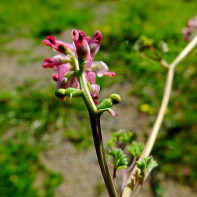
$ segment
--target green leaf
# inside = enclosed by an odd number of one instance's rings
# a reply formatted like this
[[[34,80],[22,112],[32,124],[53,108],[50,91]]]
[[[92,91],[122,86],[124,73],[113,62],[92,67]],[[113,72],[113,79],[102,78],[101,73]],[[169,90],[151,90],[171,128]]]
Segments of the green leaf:
[[[148,176],[153,169],[158,166],[157,162],[154,160],[152,156],[148,156],[150,157],[145,157],[140,161],[135,162],[137,163],[137,166],[141,171],[140,175],[142,176],[140,183],[142,184],[144,181]]]
[[[116,139],[112,137],[110,140],[108,140],[106,144],[110,147],[112,147],[116,145]]]
[[[119,169],[123,169],[127,168],[128,161],[127,160],[126,156],[122,151],[121,149],[113,148],[112,148],[109,153],[109,155],[111,155],[113,157],[115,168]]]
[[[132,142],[130,141],[132,141],[134,137],[134,133],[130,132],[126,132],[123,130],[121,130],[113,134],[111,139],[107,142],[107,145],[112,147],[113,146],[114,146],[118,143],[116,142],[120,142],[125,145],[126,145],[130,143]]]
[[[132,156],[133,154],[133,156],[138,158],[141,154],[144,148],[144,144],[142,143],[134,142],[132,142],[131,146],[130,144],[128,148],[127,148],[131,154]]]
[[[124,144],[126,145],[130,143],[131,143],[132,139],[133,141],[134,134],[130,132],[125,132],[119,137],[119,141],[120,141]]]

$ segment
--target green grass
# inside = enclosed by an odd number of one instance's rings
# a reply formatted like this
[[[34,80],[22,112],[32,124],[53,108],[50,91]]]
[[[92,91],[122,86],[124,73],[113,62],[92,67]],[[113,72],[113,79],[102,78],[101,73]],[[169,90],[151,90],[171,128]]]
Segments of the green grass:
[[[68,101],[63,103],[54,96],[54,84],[43,91],[37,90],[34,81],[26,81],[26,85],[18,87],[17,90],[10,92],[2,92],[0,99],[1,116],[0,117],[0,169],[1,167],[0,176],[1,181],[0,186],[0,196],[5,197],[9,196],[17,197],[21,196],[30,197],[48,197],[53,196],[55,189],[62,181],[62,177],[58,174],[48,170],[40,163],[39,156],[41,151],[49,148],[47,143],[51,138],[51,134],[60,130],[65,133],[65,138],[74,143],[77,148],[88,148],[91,144],[91,138],[87,115],[84,105],[77,99],[71,103]],[[36,187],[34,186],[37,179],[41,182],[41,187]],[[81,118],[85,119],[81,128],[80,123],[77,118]],[[74,125],[72,133],[69,129],[71,120]],[[50,136],[46,139],[46,133]],[[79,130],[83,128],[83,131]]]
[[[39,158],[39,152],[40,152],[39,148],[24,142],[9,142],[5,143],[1,143],[0,150],[0,169],[1,167],[0,176],[0,193],[2,197],[19,197],[23,196],[28,197],[52,197],[54,194],[54,190],[60,183],[62,181],[62,177],[56,173],[52,172],[48,170],[40,163]],[[43,184],[36,187],[36,180]],[[41,172],[44,176],[42,177],[40,176]]]

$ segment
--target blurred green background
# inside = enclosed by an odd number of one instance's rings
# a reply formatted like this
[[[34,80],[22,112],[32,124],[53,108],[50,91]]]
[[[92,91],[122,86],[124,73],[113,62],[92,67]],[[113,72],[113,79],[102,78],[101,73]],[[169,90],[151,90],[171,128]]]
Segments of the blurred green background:
[[[56,189],[64,179],[60,173],[48,169],[40,160],[40,155],[47,149],[53,148],[50,144],[51,137],[58,130],[64,132],[64,139],[73,143],[77,150],[87,149],[93,146],[89,128],[88,115],[83,103],[78,99],[62,103],[54,96],[55,84],[50,79],[50,70],[44,70],[41,66],[43,59],[55,54],[49,49],[42,45],[41,41],[48,35],[53,35],[65,40],[70,39],[70,30],[74,28],[83,30],[87,35],[93,35],[94,31],[100,30],[104,38],[96,60],[102,60],[109,65],[110,70],[117,72],[117,77],[110,79],[106,78],[98,79],[102,89],[106,89],[117,84],[129,83],[132,87],[126,97],[134,97],[138,100],[136,108],[139,110],[131,113],[137,113],[149,123],[140,132],[145,136],[153,123],[161,101],[166,74],[166,71],[158,63],[143,57],[133,49],[134,43],[142,34],[154,39],[157,44],[161,39],[167,43],[170,51],[164,57],[169,62],[173,60],[186,44],[181,33],[182,28],[186,25],[187,20],[197,15],[197,0],[142,0],[138,1],[130,0],[91,0],[77,0],[73,1],[61,0],[37,0],[33,1],[23,0],[19,1],[13,0],[1,0],[0,7],[0,92],[0,197],[54,197]],[[171,99],[159,137],[154,149],[153,154],[159,164],[158,171],[174,179],[179,183],[196,189],[197,179],[197,103],[197,91],[196,87],[197,81],[197,48],[176,68],[175,79]],[[158,184],[152,184],[154,195],[162,197]],[[158,179],[154,172],[153,181]]]

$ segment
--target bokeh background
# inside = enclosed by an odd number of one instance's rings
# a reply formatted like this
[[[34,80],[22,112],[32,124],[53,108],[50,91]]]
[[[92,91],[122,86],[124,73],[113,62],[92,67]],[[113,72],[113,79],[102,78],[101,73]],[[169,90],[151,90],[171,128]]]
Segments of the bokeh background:
[[[169,53],[165,55],[167,61],[171,62],[187,43],[183,39],[181,32],[189,19],[197,15],[197,0],[191,0],[104,0],[77,0],[73,1],[63,0],[0,0],[0,7],[0,155],[0,197],[62,197],[79,196],[83,197],[102,196],[107,196],[94,151],[87,111],[81,99],[74,99],[70,102],[61,102],[54,96],[55,84],[51,79],[51,70],[42,69],[42,60],[56,54],[52,50],[42,45],[41,41],[48,35],[52,35],[64,41],[71,42],[70,32],[73,28],[82,30],[88,35],[93,35],[94,31],[100,30],[104,38],[96,60],[102,60],[108,64],[110,69],[118,74],[115,78],[102,77],[97,80],[101,87],[100,101],[114,92],[121,94],[123,102],[114,109],[119,115],[116,119],[105,114],[102,119],[102,124],[105,141],[109,139],[112,133],[122,129],[136,133],[138,141],[144,142],[155,119],[162,96],[166,74],[166,70],[157,63],[147,58],[143,57],[133,49],[134,44],[140,36],[145,35],[154,39],[156,43],[163,39],[168,44]],[[176,68],[174,85],[171,98],[159,136],[152,153],[159,164],[139,194],[139,196],[177,197],[195,197],[197,192],[197,103],[197,76],[197,48]]]

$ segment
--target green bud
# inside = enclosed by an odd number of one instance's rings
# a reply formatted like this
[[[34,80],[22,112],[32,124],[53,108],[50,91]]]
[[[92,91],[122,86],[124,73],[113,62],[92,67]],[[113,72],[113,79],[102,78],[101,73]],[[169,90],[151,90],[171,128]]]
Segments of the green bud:
[[[112,99],[108,98],[109,99],[104,99],[97,107],[97,109],[102,109],[111,108],[113,106]]]
[[[67,96],[70,97],[78,97],[82,95],[83,91],[78,89],[72,88],[68,88],[66,89],[60,89],[56,90],[55,95],[59,98],[63,98]]]
[[[111,94],[109,98],[112,100],[113,105],[116,104],[120,103],[121,102],[121,98],[119,94]]]
[[[66,89],[58,89],[57,91],[56,89],[55,95],[59,98],[64,98],[65,97],[65,93]]]

